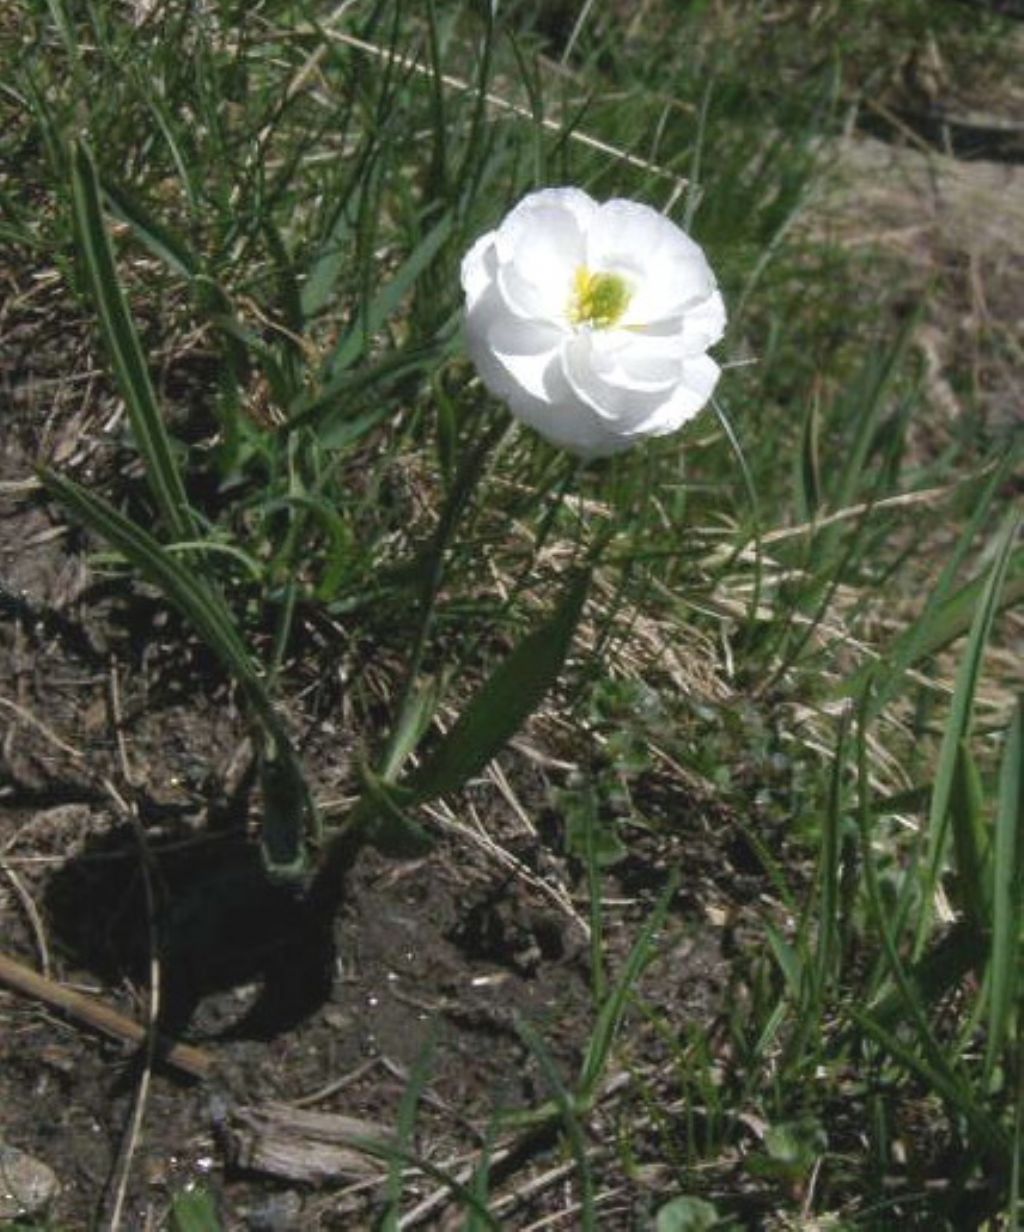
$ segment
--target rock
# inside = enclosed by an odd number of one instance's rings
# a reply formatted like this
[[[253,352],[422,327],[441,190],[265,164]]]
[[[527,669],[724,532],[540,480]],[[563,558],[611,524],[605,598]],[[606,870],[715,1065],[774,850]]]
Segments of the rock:
[[[301,1226],[302,1202],[298,1194],[293,1191],[286,1191],[269,1197],[248,1213],[246,1223],[250,1232],[295,1232]]]
[[[0,1142],[0,1224],[37,1215],[43,1212],[53,1199],[59,1188],[57,1177],[50,1167],[17,1148]]]

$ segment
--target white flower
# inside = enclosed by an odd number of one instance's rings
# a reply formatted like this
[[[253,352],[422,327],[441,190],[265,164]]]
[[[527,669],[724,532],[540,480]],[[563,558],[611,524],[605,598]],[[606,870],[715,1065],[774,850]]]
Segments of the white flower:
[[[705,406],[719,377],[719,366],[705,353],[723,334],[726,315],[713,273],[700,247],[670,221],[648,206],[623,199],[599,204],[578,188],[540,190],[525,197],[495,230],[479,238],[462,262],[462,281],[466,297],[465,331],[470,354],[487,388],[506,403],[513,414],[556,445],[589,459],[626,449],[644,438],[673,432]]]

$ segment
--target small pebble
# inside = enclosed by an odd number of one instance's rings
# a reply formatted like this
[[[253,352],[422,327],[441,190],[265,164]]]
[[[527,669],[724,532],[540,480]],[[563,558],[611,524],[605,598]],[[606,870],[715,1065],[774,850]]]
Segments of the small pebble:
[[[246,1222],[249,1232],[297,1232],[302,1211],[302,1201],[298,1194],[292,1190],[270,1196],[258,1206],[250,1210]]]
[[[15,1147],[0,1142],[0,1224],[9,1220],[22,1219],[42,1213],[55,1197],[59,1187],[57,1177],[49,1166]]]

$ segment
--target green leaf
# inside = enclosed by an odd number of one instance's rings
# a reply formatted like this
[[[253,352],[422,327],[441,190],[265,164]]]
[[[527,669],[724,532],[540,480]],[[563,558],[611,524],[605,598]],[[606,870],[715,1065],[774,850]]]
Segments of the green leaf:
[[[585,1232],[596,1232],[597,1224],[594,1203],[594,1179],[587,1152],[587,1141],[579,1119],[576,1101],[563,1082],[557,1066],[536,1030],[525,1020],[520,1019],[515,1023],[518,1033],[534,1057],[547,1085],[550,1089],[571,1150],[575,1160],[581,1195],[578,1226]]]
[[[841,406],[846,412],[845,420],[856,427],[853,439],[844,450],[843,465],[835,469],[836,489],[831,504],[837,510],[855,503],[862,475],[876,443],[879,422],[889,404],[885,395],[898,372],[915,332],[917,321],[913,316],[905,322],[892,345],[871,352],[861,371],[850,384]],[[826,531],[827,539],[837,533]]]
[[[819,441],[820,437],[820,415],[819,398],[813,395],[808,401],[803,427],[800,453],[796,471],[797,507],[801,521],[810,523],[816,515],[822,500],[822,490]]]
[[[210,1193],[203,1188],[199,1187],[192,1190],[178,1194],[172,1199],[170,1215],[170,1225],[173,1232],[221,1232],[222,1225],[217,1214],[215,1201]]]
[[[931,615],[921,628],[916,625],[899,637],[883,652],[883,661],[889,666],[890,674],[898,662],[900,670],[913,666],[941,651],[969,631],[981,595],[987,585],[987,576],[974,579],[960,588]],[[1016,572],[1024,565],[1024,551],[1018,550],[1011,555],[1008,572],[1015,574],[1007,580],[998,602],[997,611],[1002,611],[1019,604],[1024,597],[1024,576]],[[868,676],[867,671],[852,678],[842,692],[849,695],[855,692],[854,685]],[[876,699],[872,709],[875,714],[880,708]],[[887,689],[886,696],[891,696],[891,692]]]
[[[180,238],[167,227],[150,214],[148,210],[123,187],[104,181],[102,185],[102,192],[111,213],[121,221],[128,225],[135,236],[148,250],[171,270],[184,278],[191,280],[196,277],[199,271],[198,263]]]
[[[405,811],[417,802],[413,794],[406,789],[377,777],[365,766],[362,773],[363,793],[345,828],[346,835],[361,831],[364,837],[386,856],[399,859],[412,859],[422,856],[432,848],[433,842],[429,834]]]
[[[986,578],[981,575],[954,592],[954,581],[971,545],[985,521],[993,500],[1002,488],[1020,451],[1011,450],[989,478],[980,494],[973,502],[972,515],[959,537],[920,617],[885,649],[882,658],[887,670],[870,702],[870,714],[877,715],[895,695],[907,670],[945,647],[968,631]],[[845,696],[859,696],[870,678],[877,672],[877,664],[870,660],[851,675],[840,691]],[[1024,561],[1024,553],[1019,553],[1012,563],[1001,606],[1006,606],[1024,597],[1024,577],[1012,576],[1019,561]]]
[[[988,930],[987,838],[985,834],[983,816],[983,793],[977,767],[966,742],[961,741],[957,748],[956,761],[950,795],[950,813],[958,888],[962,907],[969,921],[980,934]]]
[[[898,1061],[911,1068],[972,1122],[972,1133],[987,1147],[997,1143],[1000,1150],[1006,1148],[1001,1131],[975,1099],[973,1089],[957,1073],[958,1049],[949,1058],[933,1028],[932,1004],[922,1001],[922,991],[908,973],[896,943],[881,893],[872,842],[870,800],[871,793],[866,734],[867,700],[865,696],[859,710],[857,742],[858,786],[858,820],[861,838],[863,869],[869,907],[881,941],[884,960],[897,987],[902,1009],[896,1021],[896,1028],[904,1028],[898,1036],[874,1014],[866,1014],[853,1004],[849,1009],[852,1018]],[[919,1056],[906,1036],[910,1028],[921,1052]]]
[[[808,1169],[817,1157],[827,1149],[827,1137],[820,1123],[814,1117],[803,1120],[778,1123],[769,1127],[765,1134],[764,1141],[765,1148],[772,1159],[787,1166]]]
[[[329,228],[327,236],[319,249],[301,290],[301,309],[306,320],[318,314],[326,305],[348,256],[347,241],[353,226],[353,216],[358,209],[360,187],[357,183],[353,196],[339,205]]]
[[[555,614],[539,628],[526,636],[479,690],[440,745],[406,784],[420,803],[457,790],[486,766],[537,708],[556,681],[565,663],[589,587],[590,575],[586,572],[572,580]]]
[[[332,376],[352,366],[362,355],[368,342],[394,313],[405,296],[431,263],[452,232],[454,221],[453,216],[448,214],[430,230],[400,267],[393,278],[377,293],[341,340],[325,366],[325,370]]]
[[[805,988],[805,971],[804,966],[797,952],[770,921],[766,921],[764,926],[769,945],[778,966],[784,977],[789,993],[795,1004],[800,1004]]]
[[[402,767],[417,747],[430,725],[436,712],[442,688],[441,681],[430,680],[421,686],[411,691],[407,702],[397,720],[389,741],[380,773],[381,779],[386,783],[394,783]]]
[[[130,563],[161,589],[166,598],[179,609],[230,675],[239,683],[263,731],[261,770],[267,806],[264,822],[263,845],[269,871],[278,876],[293,876],[304,867],[304,840],[307,834],[319,838],[317,814],[297,756],[245,644],[238,633],[223,597],[151,536],[98,497],[68,479],[45,470],[40,475],[48,491],[65,505],[76,517],[125,556]]]
[[[894,1028],[906,1013],[906,993],[910,993],[922,1007],[939,1005],[964,979],[971,970],[980,970],[985,958],[985,942],[974,927],[962,922],[955,925],[928,948],[919,961],[905,971],[905,988],[894,989],[870,1007],[875,1021],[888,1028]]]
[[[176,539],[195,538],[196,531],[171,442],[161,416],[142,350],[117,277],[113,254],[102,216],[97,174],[90,155],[83,145],[75,147],[72,160],[72,196],[75,233],[89,286],[99,314],[103,334],[112,359],[118,384],[126,403],[133,433],[146,465],[147,478],[169,534]]]
[[[451,487],[456,471],[457,445],[457,418],[455,406],[445,390],[440,370],[431,381],[433,400],[437,413],[437,448],[439,468],[447,491]]]
[[[820,1001],[827,985],[838,981],[841,962],[840,931],[840,869],[842,857],[842,826],[844,814],[844,778],[847,767],[846,747],[851,712],[847,708],[841,718],[826,811],[821,832],[821,852],[818,877],[821,886],[817,953],[814,968],[814,997]]]
[[[927,829],[928,861],[922,895],[922,908],[918,920],[914,956],[918,958],[925,945],[930,924],[934,893],[945,853],[950,804],[960,745],[969,735],[975,694],[980,676],[984,652],[998,607],[1020,518],[1012,517],[1007,520],[997,552],[975,611],[969,636],[957,674],[950,712],[937,764]]]
[[[566,792],[564,796],[566,833],[565,843],[568,853],[585,862],[588,866],[592,863],[598,869],[608,868],[622,861],[629,853],[619,834],[617,818],[600,815],[597,802],[592,791],[586,790],[581,793]]]
[[[312,395],[299,397],[289,407],[290,420],[283,430],[289,432],[304,426],[314,427],[321,446],[332,448],[343,448],[395,413],[388,396],[395,386],[436,363],[444,352],[453,346],[455,335],[453,327],[442,338],[420,347],[404,347],[378,361],[365,363],[330,380]],[[360,405],[357,399],[366,397],[372,388],[375,398],[371,406]]]
[[[990,1078],[1000,1055],[1017,998],[1019,981],[1018,958],[1020,939],[1019,933],[1024,889],[1024,729],[1024,698],[1019,698],[1007,735],[1001,766],[993,851],[991,890],[992,898],[992,932],[988,1026],[984,1073]]]
[[[782,1179],[791,1185],[807,1177],[822,1154],[826,1151],[828,1143],[826,1134],[820,1123],[814,1117],[800,1120],[776,1123],[768,1128],[764,1137],[764,1151],[750,1158],[747,1163],[749,1170],[756,1175],[769,1176]]]
[[[296,878],[304,872],[307,866],[305,839],[308,830],[315,830],[315,814],[307,783],[297,756],[275,721],[273,733],[268,733],[263,745],[259,761],[263,808],[261,835],[262,849],[268,872],[277,877]]]
[[[963,1117],[978,1146],[999,1156],[1003,1165],[1009,1162],[1009,1143],[1003,1128],[976,1099],[971,1087],[945,1064],[935,1064],[934,1060],[921,1057],[899,1036],[885,1029],[870,1015],[853,1006],[849,1010],[854,1021],[884,1049],[892,1058],[923,1080],[954,1110]]]
[[[605,1069],[626,1008],[629,995],[653,953],[656,938],[664,924],[672,900],[678,887],[678,872],[670,879],[632,949],[623,968],[621,975],[601,1006],[582,1066],[579,1087],[580,1098],[584,1106],[588,1106],[595,1096],[602,1075]]]
[[[681,1196],[673,1199],[659,1209],[656,1218],[655,1226],[656,1232],[707,1232],[720,1222],[718,1211],[714,1205],[700,1198],[685,1196]]]

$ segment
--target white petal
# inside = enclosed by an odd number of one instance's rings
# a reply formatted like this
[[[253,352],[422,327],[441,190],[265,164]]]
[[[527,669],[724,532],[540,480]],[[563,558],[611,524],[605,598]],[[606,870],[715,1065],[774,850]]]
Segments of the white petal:
[[[706,350],[720,340],[724,332],[726,324],[726,310],[721,296],[716,290],[711,296],[686,312],[683,318],[682,343],[684,354],[689,357],[695,356]]]
[[[552,271],[549,277],[537,283],[525,278],[515,263],[511,261],[498,266],[497,282],[509,310],[516,315],[530,321],[541,320],[552,322],[566,320],[566,311],[571,296],[574,267],[567,264],[561,265]]]
[[[686,360],[683,367],[683,383],[691,392],[702,399],[701,406],[710,398],[721,375],[721,369],[714,359],[707,355],[700,355]]]
[[[653,416],[643,423],[641,431],[644,436],[659,436],[674,432],[700,412],[710,399],[720,374],[719,366],[709,356],[701,356],[684,364],[684,378],[673,392],[672,397],[663,404]]]
[[[515,381],[531,396],[546,402],[551,400],[550,388],[553,376],[559,367],[558,355],[566,333],[556,326],[541,322],[530,322],[500,314],[492,321],[487,333],[487,343],[498,361],[503,364]]]
[[[518,417],[552,444],[585,459],[604,456],[629,446],[621,442],[621,438],[609,433],[602,422],[584,406],[568,402],[557,406],[555,414],[543,416],[532,422],[529,414],[523,414]]]
[[[586,220],[599,208],[586,194],[574,189],[550,189],[531,194],[516,207],[498,228],[495,241],[502,292],[513,311],[524,317],[564,321],[571,296],[575,272],[584,263],[586,255],[585,232]]]
[[[628,388],[651,390],[664,388],[677,382],[681,377],[681,366],[684,355],[681,333],[677,332],[670,335],[647,334],[639,331],[621,329],[596,332],[592,337],[596,367],[609,382]]]
[[[563,226],[572,225],[581,236],[585,234],[600,207],[582,190],[567,187],[540,190],[524,197],[505,218],[498,229],[499,255],[502,261],[508,260],[523,234],[535,231],[541,218],[546,219],[546,225]]]
[[[619,370],[609,362],[607,355],[595,351],[591,335],[585,333],[576,335],[561,350],[562,367],[566,378],[578,398],[611,427],[629,429],[649,416],[665,398],[664,390],[648,391],[641,386],[625,384],[609,378],[620,377]]]
[[[587,262],[594,268],[608,268],[623,260],[630,263],[647,260],[648,255],[658,253],[666,256],[687,255],[691,249],[700,254],[700,248],[668,219],[650,207],[634,201],[619,199],[602,203],[587,229]]]
[[[468,351],[481,378],[489,391],[506,404],[515,416],[561,447],[585,452],[593,436],[592,424],[595,417],[589,408],[581,407],[562,373],[559,352],[564,334],[548,326],[538,326],[511,316],[496,287],[492,285],[478,300],[466,318],[464,328]]]
[[[716,286],[713,274],[705,258],[699,252],[682,258],[673,255],[657,254],[651,259],[623,320],[623,325],[654,326],[661,322],[675,321],[716,293]]]
[[[471,310],[477,301],[494,279],[496,271],[495,237],[497,233],[492,231],[480,237],[465,255],[461,265],[461,283],[466,296],[467,310]]]
[[[587,259],[590,267],[622,273],[633,284],[634,294],[622,323],[626,325],[643,325],[676,316],[713,294],[716,286],[713,274],[700,246],[671,221],[648,206],[627,200],[613,200],[601,205],[587,233]]]

